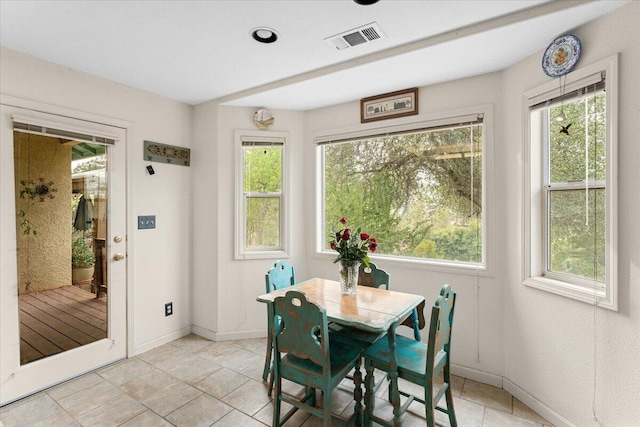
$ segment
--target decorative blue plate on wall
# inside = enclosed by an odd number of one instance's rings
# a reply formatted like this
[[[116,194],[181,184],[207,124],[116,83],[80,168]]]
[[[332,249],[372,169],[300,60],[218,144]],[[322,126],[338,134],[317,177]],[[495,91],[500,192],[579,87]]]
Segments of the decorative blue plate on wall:
[[[579,60],[581,53],[581,43],[577,36],[568,34],[563,36],[559,37],[549,44],[542,57],[542,68],[546,75],[553,77],[560,77],[570,72]]]

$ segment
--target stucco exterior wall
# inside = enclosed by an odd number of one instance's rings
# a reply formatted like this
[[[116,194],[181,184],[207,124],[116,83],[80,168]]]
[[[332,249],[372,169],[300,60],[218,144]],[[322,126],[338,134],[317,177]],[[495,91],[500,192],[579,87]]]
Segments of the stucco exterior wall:
[[[16,182],[16,213],[23,211],[26,215],[17,221],[19,288],[20,294],[56,288],[71,284],[71,147],[63,145],[55,138],[18,132],[14,132],[14,150]],[[32,200],[26,193],[22,199],[19,194],[24,188],[21,181],[31,188],[43,183],[49,185],[50,193],[41,197],[37,195]],[[28,220],[33,232],[26,234],[20,224],[21,220]]]

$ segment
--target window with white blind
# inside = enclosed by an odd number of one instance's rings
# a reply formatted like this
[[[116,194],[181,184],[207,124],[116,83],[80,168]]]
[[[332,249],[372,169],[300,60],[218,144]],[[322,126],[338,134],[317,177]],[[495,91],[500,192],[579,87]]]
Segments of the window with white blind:
[[[615,310],[617,306],[615,243],[616,239],[616,160],[615,119],[617,111],[616,60],[609,60],[574,72],[561,81],[556,81],[554,90],[547,86],[527,93],[525,101],[528,114],[529,135],[527,148],[526,213],[525,284]]]
[[[448,115],[443,113],[438,119],[370,129],[355,134],[339,133],[316,138],[318,154],[319,189],[319,212],[318,253],[331,253],[329,243],[339,225],[337,220],[346,216],[354,231],[358,226],[377,239],[377,249],[373,257],[423,264],[442,269],[486,270],[486,257],[485,158],[487,139],[486,122],[489,117],[490,105]]]
[[[287,133],[277,132],[236,131],[237,159],[236,206],[236,259],[257,258],[280,258],[287,257],[288,240],[287,223],[287,189],[285,152]]]

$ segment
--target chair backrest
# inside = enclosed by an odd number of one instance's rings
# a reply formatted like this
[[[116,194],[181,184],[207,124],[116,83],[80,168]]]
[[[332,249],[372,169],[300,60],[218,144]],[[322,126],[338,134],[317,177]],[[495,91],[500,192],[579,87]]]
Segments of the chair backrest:
[[[280,260],[273,265],[275,266],[271,268],[265,276],[266,286],[266,292],[269,293],[276,290],[295,285],[295,274],[293,266],[285,261]]]
[[[274,322],[275,326],[274,345],[276,352],[276,357],[279,361],[279,353],[289,353],[303,359],[308,359],[324,368],[322,372],[329,372],[324,369],[330,366],[329,339],[328,325],[326,311],[307,299],[304,293],[291,290],[283,296],[274,299]]]
[[[426,372],[437,373],[444,364],[448,362],[449,357],[451,333],[454,313],[456,294],[449,285],[444,285],[441,290],[440,294],[437,298],[432,309],[431,320],[429,334],[427,360]]]
[[[358,281],[358,285],[371,287],[382,288],[389,290],[391,289],[390,279],[390,275],[384,270],[377,268],[375,264],[369,263],[369,267],[365,267],[362,263],[359,270]]]

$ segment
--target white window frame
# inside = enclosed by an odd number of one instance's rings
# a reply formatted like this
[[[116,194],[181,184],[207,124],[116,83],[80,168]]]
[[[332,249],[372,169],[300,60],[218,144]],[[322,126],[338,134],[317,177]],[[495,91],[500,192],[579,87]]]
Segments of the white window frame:
[[[494,277],[493,213],[493,104],[485,104],[459,109],[395,119],[392,125],[385,125],[381,122],[353,126],[346,128],[327,130],[314,133],[313,140],[316,145],[315,204],[316,222],[315,250],[314,257],[320,259],[334,260],[336,256],[335,252],[323,248],[325,234],[324,201],[324,160],[322,154],[322,145],[330,141],[362,138],[398,132],[402,132],[456,124],[476,120],[478,115],[483,115],[482,155],[483,159],[483,170],[482,183],[483,187],[482,240],[482,253],[483,258],[481,263],[467,263],[444,260],[413,258],[392,255],[370,254],[371,261],[382,260],[388,265],[395,265],[399,267],[486,277]]]
[[[617,215],[617,200],[618,196],[617,173],[618,62],[618,53],[602,60],[574,71],[566,76],[565,94],[584,87],[599,79],[600,75],[604,72],[606,76],[606,167],[605,180],[606,184],[605,215],[605,263],[606,267],[604,287],[591,281],[560,274],[546,274],[545,221],[545,199],[543,153],[545,143],[540,115],[536,116],[531,113],[530,107],[560,95],[558,81],[555,80],[525,92],[522,97],[523,124],[523,237],[522,284],[535,288],[614,311],[618,311],[617,258],[618,224]]]
[[[289,218],[289,183],[288,148],[287,141],[289,136],[289,132],[256,131],[248,130],[235,130],[235,139],[236,152],[235,161],[236,165],[235,200],[235,260],[254,259],[282,259],[290,257],[289,251],[290,245]],[[280,201],[280,247],[246,248],[246,198],[260,196],[253,193],[245,194],[243,190],[244,170],[243,142],[250,142],[282,144],[281,183],[282,191],[279,195]]]

